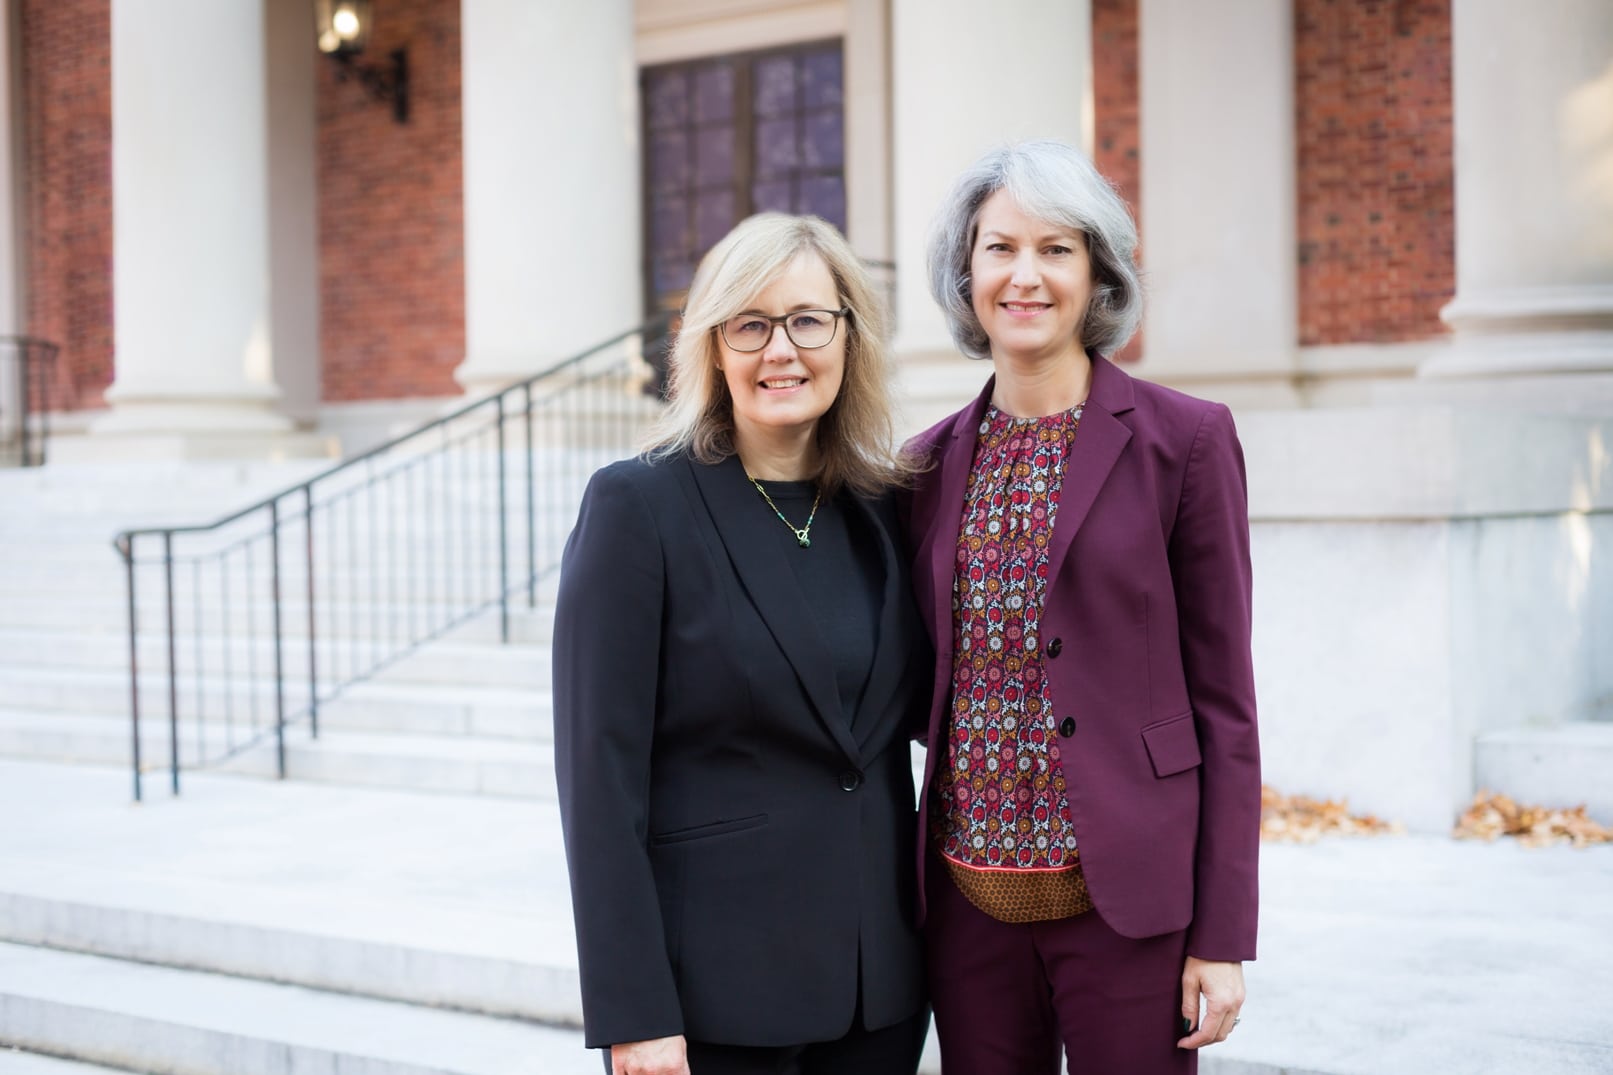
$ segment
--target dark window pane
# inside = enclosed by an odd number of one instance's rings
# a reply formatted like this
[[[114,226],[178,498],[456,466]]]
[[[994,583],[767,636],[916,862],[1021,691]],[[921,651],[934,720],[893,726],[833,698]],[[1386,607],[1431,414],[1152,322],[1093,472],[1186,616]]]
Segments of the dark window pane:
[[[809,54],[801,58],[801,107],[807,109],[829,107],[840,108],[843,99],[842,59],[839,48],[834,50]]]
[[[754,111],[757,116],[775,116],[792,110],[796,107],[795,86],[795,59],[789,56],[775,56],[756,61],[754,72]]]
[[[646,78],[645,94],[649,126],[652,130],[681,125],[688,121],[688,90],[686,74],[681,71],[650,73]]]
[[[688,136],[683,129],[675,128],[656,132],[651,137],[651,189],[681,192],[690,183],[691,175],[688,146]]]
[[[695,178],[697,185],[731,184],[734,173],[734,129],[730,124],[699,129],[695,132],[696,152]]]
[[[798,212],[817,215],[832,223],[843,232],[846,226],[844,185],[841,176],[835,175],[806,177],[801,180],[799,197],[796,208]]]
[[[756,151],[755,170],[759,177],[777,177],[791,172],[799,163],[796,144],[796,121],[793,116],[780,119],[758,121],[755,128]]]
[[[693,264],[686,259],[682,258],[675,260],[666,260],[654,262],[653,279],[654,290],[659,294],[664,295],[681,290],[689,286],[693,275]]]
[[[658,258],[686,255],[691,249],[690,236],[688,230],[688,203],[683,196],[658,196],[653,199],[651,213],[651,256]]]
[[[696,197],[696,252],[702,254],[723,237],[737,222],[734,192],[730,189],[704,191]]]
[[[837,110],[810,114],[804,117],[801,153],[801,162],[804,167],[815,169],[839,169],[843,161],[843,122],[842,113]]]
[[[760,180],[754,183],[752,189],[752,198],[755,211],[760,212],[770,210],[785,212],[794,212],[791,180]]]
[[[708,122],[732,119],[734,100],[734,70],[728,62],[722,62],[698,71],[695,77],[695,98],[694,117],[697,122]]]

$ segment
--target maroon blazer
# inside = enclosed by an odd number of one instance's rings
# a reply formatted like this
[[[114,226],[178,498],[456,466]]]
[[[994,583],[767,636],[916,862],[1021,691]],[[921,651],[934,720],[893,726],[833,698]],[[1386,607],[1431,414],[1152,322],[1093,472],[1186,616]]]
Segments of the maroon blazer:
[[[1255,958],[1261,784],[1251,654],[1251,572],[1243,454],[1228,409],[1130,376],[1095,354],[1089,398],[1069,454],[1052,538],[1041,640],[1071,811],[1090,894],[1103,921],[1124,936],[1142,938],[1188,928],[1187,954],[1210,960],[1239,961]],[[905,515],[917,602],[934,642],[937,659],[920,814],[920,878],[936,764],[945,754],[955,641],[952,608],[956,543],[978,430],[992,393],[994,378],[971,404],[915,438],[908,447],[933,463],[912,491]]]

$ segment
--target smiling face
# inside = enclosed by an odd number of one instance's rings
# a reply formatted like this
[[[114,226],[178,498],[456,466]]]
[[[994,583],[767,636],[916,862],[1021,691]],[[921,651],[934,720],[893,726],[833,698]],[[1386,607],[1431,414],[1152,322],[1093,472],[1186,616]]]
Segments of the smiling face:
[[[972,309],[989,339],[994,361],[1007,359],[1022,367],[1084,354],[1078,335],[1092,295],[1091,269],[1086,238],[1080,231],[1048,223],[1025,214],[1006,191],[998,190],[981,204],[971,258]]]
[[[732,400],[736,440],[740,443],[809,436],[836,399],[843,380],[849,324],[837,324],[833,339],[825,346],[808,349],[794,345],[782,325],[772,325],[768,343],[758,351],[740,352],[729,345],[719,330],[717,335],[719,363]],[[741,313],[776,317],[807,310],[837,311],[843,306],[831,272],[821,257],[810,251],[798,255],[774,282],[755,296]]]

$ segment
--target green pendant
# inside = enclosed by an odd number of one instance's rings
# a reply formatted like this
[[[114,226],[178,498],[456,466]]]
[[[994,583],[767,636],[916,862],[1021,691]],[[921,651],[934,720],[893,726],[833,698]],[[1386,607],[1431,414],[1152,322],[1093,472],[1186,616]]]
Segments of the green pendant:
[[[804,534],[797,532],[797,536],[799,545],[804,548],[810,547],[810,538]]]

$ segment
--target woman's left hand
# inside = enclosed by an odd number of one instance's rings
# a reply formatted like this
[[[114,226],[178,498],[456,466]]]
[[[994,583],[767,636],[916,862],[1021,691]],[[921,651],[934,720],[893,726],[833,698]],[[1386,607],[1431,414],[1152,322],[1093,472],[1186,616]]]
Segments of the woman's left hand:
[[[1223,1041],[1231,1034],[1245,999],[1245,990],[1242,967],[1240,962],[1211,962],[1188,956],[1185,962],[1182,980],[1182,1013],[1184,1024],[1191,1032],[1179,1040],[1178,1047],[1192,1049]],[[1201,997],[1203,1002],[1203,1015],[1200,1021]]]

